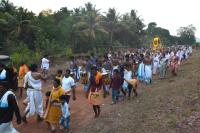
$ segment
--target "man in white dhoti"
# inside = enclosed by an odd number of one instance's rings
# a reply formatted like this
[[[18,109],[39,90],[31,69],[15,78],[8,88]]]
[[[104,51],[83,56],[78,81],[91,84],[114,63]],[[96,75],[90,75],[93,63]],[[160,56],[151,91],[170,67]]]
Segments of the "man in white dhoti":
[[[167,52],[165,58],[166,56],[167,64],[167,69],[170,65],[170,54],[171,53]]]
[[[153,59],[153,74],[156,75],[157,73],[159,62],[159,55],[157,54],[155,54],[155,57]]]
[[[192,46],[189,46],[189,54],[193,54],[192,53],[193,49],[192,51]]]
[[[12,123],[13,117],[14,112],[17,120],[17,124],[20,124],[21,122],[21,118],[19,109],[17,103],[15,95],[12,91],[7,89],[8,83],[9,82],[4,81],[0,81],[0,133],[20,133],[13,127]]]
[[[147,84],[151,84],[152,82],[152,60],[149,54],[150,53],[147,53],[145,58],[144,59],[144,80],[146,83]]]
[[[46,56],[43,58],[42,57],[42,61],[41,66],[42,72],[45,77],[48,75],[49,68],[50,64],[49,66],[50,61],[48,60]]]
[[[36,112],[38,120],[39,121],[41,121],[43,116],[43,106],[42,91],[41,93],[42,86],[41,79],[45,79],[41,74],[37,72],[37,66],[36,64],[32,64],[30,68],[31,71],[26,74],[25,77],[24,87],[28,88],[27,89],[27,99],[26,99],[28,103],[27,106],[25,110],[25,114],[22,120],[23,120],[23,122],[27,123],[26,117],[27,118],[34,115]]]

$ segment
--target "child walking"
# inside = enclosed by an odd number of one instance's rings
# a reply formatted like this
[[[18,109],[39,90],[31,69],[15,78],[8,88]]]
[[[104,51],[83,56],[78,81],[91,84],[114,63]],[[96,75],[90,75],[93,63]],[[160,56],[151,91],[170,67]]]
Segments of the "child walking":
[[[123,83],[123,86],[122,86],[125,91],[128,92],[128,99],[130,99],[130,97],[132,89],[129,85],[127,81],[127,80],[131,80],[132,78],[131,64],[127,63],[126,65],[125,63],[124,75],[124,79],[125,79]]]
[[[61,95],[59,98],[60,102],[61,102],[61,106],[62,114],[60,120],[60,129],[62,130],[66,130],[67,133],[70,133],[70,115],[69,106],[67,102],[67,99],[65,95]]]
[[[112,104],[116,104],[117,103],[120,92],[120,89],[123,83],[123,81],[118,70],[119,69],[115,69],[114,71],[113,69],[113,75],[111,79],[110,88],[112,88]]]

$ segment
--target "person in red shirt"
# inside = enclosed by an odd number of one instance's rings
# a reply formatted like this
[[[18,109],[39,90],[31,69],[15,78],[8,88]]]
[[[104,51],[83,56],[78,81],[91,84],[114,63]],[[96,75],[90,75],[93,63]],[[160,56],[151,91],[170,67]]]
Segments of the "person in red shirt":
[[[120,75],[118,69],[114,69],[113,71],[113,75],[111,79],[110,87],[112,90],[112,104],[115,104],[118,100],[118,99],[120,92],[120,88],[122,87],[123,81],[123,80]]]

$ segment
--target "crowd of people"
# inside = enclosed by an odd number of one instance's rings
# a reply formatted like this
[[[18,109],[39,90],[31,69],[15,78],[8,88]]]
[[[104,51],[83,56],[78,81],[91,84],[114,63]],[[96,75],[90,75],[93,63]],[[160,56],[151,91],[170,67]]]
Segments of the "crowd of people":
[[[7,80],[6,70],[4,64],[0,64],[0,132],[9,133],[18,133],[12,125],[12,121],[13,113],[15,113],[17,119],[17,123],[20,124],[21,122],[28,123],[28,118],[37,114],[37,121],[45,121],[51,129],[51,132],[56,132],[58,124],[60,129],[70,133],[70,108],[69,104],[71,99],[76,101],[76,87],[78,86],[78,82],[82,84],[81,87],[82,87],[86,97],[93,108],[95,118],[99,117],[101,113],[102,98],[107,98],[111,93],[112,99],[111,105],[117,104],[120,100],[131,99],[133,93],[136,98],[138,95],[137,88],[139,82],[148,85],[153,83],[153,75],[158,75],[160,79],[164,79],[168,68],[173,76],[177,76],[177,72],[181,62],[187,59],[192,53],[192,46],[178,46],[174,47],[163,48],[156,51],[142,48],[140,49],[129,49],[117,51],[110,51],[100,58],[94,54],[88,57],[73,58],[63,73],[61,69],[58,70],[54,79],[51,91],[46,92],[45,107],[43,105],[42,84],[42,80],[46,81],[47,80],[50,61],[45,56],[42,60],[41,67],[42,73],[39,72],[39,68],[36,64],[32,64],[28,67],[23,61],[19,67],[18,79],[19,97],[22,97],[24,89],[26,92],[26,99],[22,102],[26,107],[23,116],[20,113],[17,103],[17,99],[14,93],[9,88],[10,81]]]

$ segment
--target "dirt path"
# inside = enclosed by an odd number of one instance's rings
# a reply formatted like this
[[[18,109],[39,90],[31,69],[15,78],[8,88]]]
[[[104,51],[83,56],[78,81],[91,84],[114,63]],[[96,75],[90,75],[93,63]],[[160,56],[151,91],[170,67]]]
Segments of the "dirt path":
[[[70,102],[71,110],[71,127],[73,131],[74,132],[75,132],[80,128],[84,127],[84,125],[88,123],[93,119],[94,115],[92,111],[92,108],[85,97],[85,93],[84,93],[81,85],[78,85],[76,93],[77,99],[76,101],[71,100]],[[28,124],[15,125],[15,126],[20,132],[21,133],[49,133],[50,131],[50,130],[45,122],[40,122],[39,124],[36,120],[36,117],[32,117],[28,119]],[[44,95],[46,91],[51,90],[52,88],[52,81],[49,80],[45,83],[43,83],[43,91],[42,89],[43,95]],[[22,104],[23,98],[18,100],[19,105],[21,112],[23,115],[24,105]],[[111,102],[110,98],[106,98],[103,102],[104,105],[103,106],[109,105]],[[45,99],[45,96],[42,97]],[[104,112],[101,113],[104,114]],[[25,96],[24,97],[25,99]]]
[[[197,120],[194,118],[200,118],[200,101],[199,103],[200,95],[200,80],[199,75],[200,69],[199,65],[200,59],[200,51],[195,51],[192,57],[188,60],[182,64],[177,77],[172,77],[170,73],[167,74],[166,79],[160,80],[154,77],[153,84],[148,86],[141,84],[139,86],[139,97],[128,100],[122,101],[115,105],[110,105],[111,101],[110,97],[104,100],[102,108],[102,113],[100,118],[96,119],[93,118],[93,114],[91,106],[88,103],[80,86],[77,89],[77,100],[71,102],[72,115],[71,126],[74,133],[190,133],[199,133],[200,129],[200,123],[198,119]],[[36,118],[30,118],[27,125],[23,124],[15,127],[22,133],[46,133],[50,132],[50,131],[44,121],[40,123],[36,122]],[[48,81],[48,83],[45,83],[43,91],[45,92],[52,88],[51,81]],[[21,100],[19,100],[20,107],[23,111],[23,105],[21,104]]]
[[[200,133],[200,75],[200,51],[195,51],[193,55],[190,58],[190,59],[182,63],[177,77],[172,77],[170,73],[167,74],[166,79],[161,80],[154,78],[152,85],[146,86],[140,84],[139,89],[140,93],[138,98],[133,99],[129,101],[122,102],[114,106],[110,107],[103,107],[106,113],[98,119],[93,120],[88,124],[76,132],[83,133]]]

